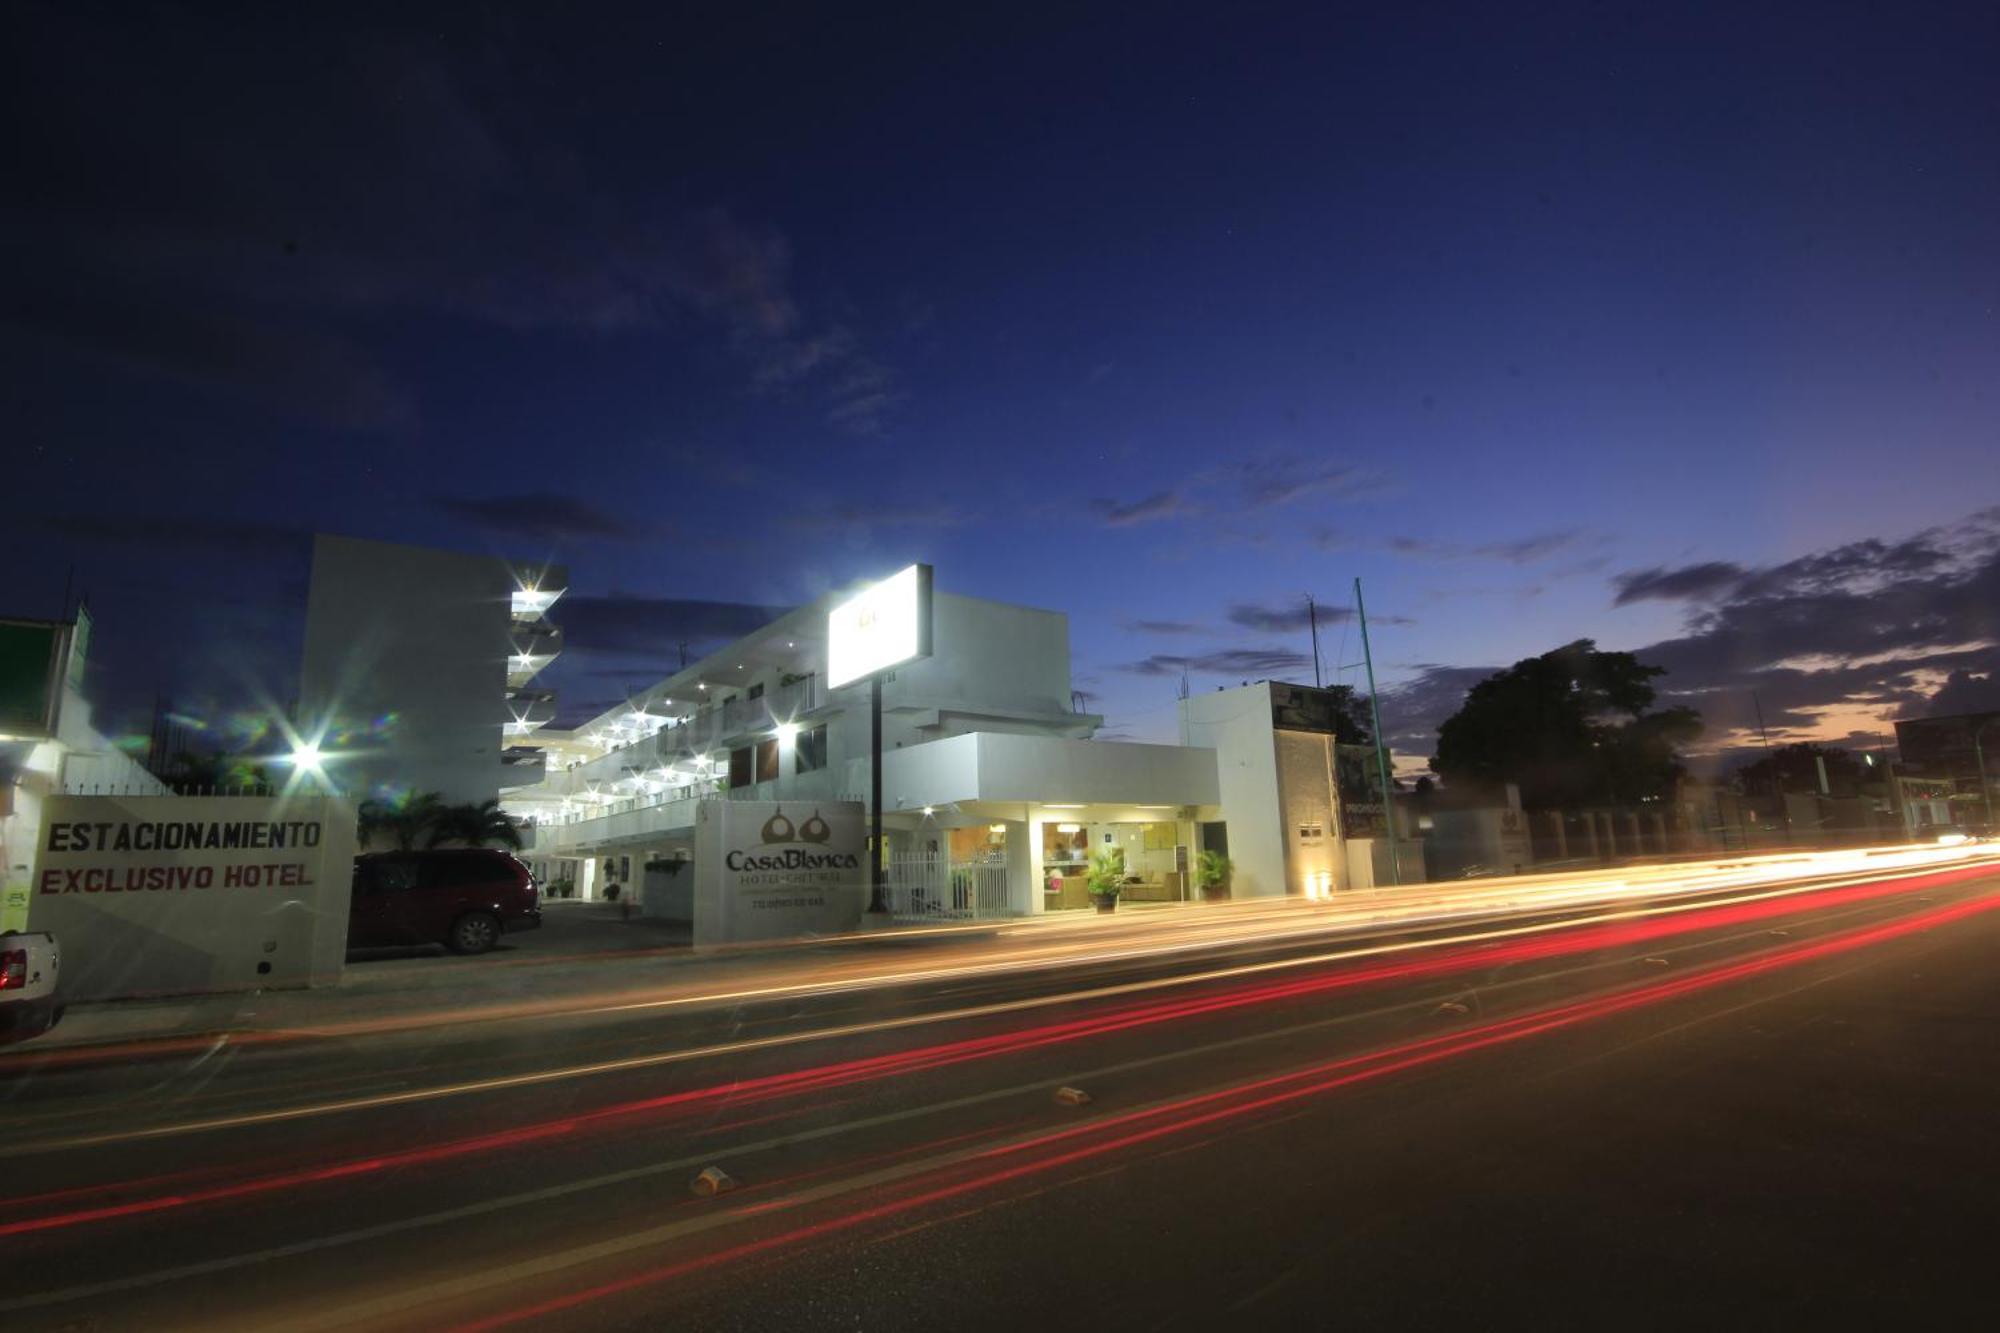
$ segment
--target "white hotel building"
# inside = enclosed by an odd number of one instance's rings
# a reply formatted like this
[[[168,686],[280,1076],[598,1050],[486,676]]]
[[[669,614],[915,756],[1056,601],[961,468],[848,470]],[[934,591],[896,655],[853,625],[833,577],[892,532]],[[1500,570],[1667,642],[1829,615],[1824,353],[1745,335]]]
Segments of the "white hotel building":
[[[1379,850],[1341,838],[1332,736],[1311,729],[1304,687],[1264,682],[1183,701],[1180,746],[1093,740],[1102,718],[1073,711],[1067,616],[937,591],[933,601],[932,655],[896,668],[883,684],[883,818],[892,904],[900,915],[1015,916],[1088,906],[1082,875],[1090,852],[1121,845],[1130,875],[1125,901],[1179,901],[1200,896],[1190,873],[1203,847],[1224,851],[1234,862],[1233,897],[1314,894],[1373,883]],[[776,800],[809,820],[816,802],[869,800],[869,686],[824,686],[829,596],[800,608],[662,680],[569,734],[548,734],[552,756],[542,782],[507,794],[506,808],[531,826],[527,852],[546,879],[572,877],[581,896],[599,897],[608,879],[647,893],[648,911],[672,894],[653,885],[690,876],[645,875],[646,865],[692,859],[698,803],[706,799]]]

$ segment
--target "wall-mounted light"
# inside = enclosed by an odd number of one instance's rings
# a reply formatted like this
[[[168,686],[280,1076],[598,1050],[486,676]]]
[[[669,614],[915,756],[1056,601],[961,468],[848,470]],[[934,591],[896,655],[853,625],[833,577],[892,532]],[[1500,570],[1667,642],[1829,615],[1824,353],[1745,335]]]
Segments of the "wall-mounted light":
[[[775,729],[775,735],[782,747],[788,747],[793,745],[800,728],[797,723],[789,722],[778,723]]]

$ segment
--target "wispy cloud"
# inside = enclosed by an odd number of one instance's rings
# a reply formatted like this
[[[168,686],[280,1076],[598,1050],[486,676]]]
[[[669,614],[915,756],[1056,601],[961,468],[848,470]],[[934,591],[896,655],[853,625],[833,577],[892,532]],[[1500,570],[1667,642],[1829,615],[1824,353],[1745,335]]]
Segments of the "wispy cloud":
[[[1316,618],[1321,627],[1343,624],[1356,618],[1353,607],[1320,601],[1311,610],[1302,599],[1294,604],[1270,605],[1258,603],[1235,603],[1228,608],[1227,617],[1230,623],[1245,628],[1267,632],[1298,632],[1308,630]],[[1380,614],[1370,617],[1371,624],[1406,625],[1416,623],[1409,618],[1397,615]]]
[[[1623,606],[1645,600],[1699,600],[1719,595],[1740,584],[1748,573],[1743,567],[1730,562],[1712,561],[1676,567],[1655,567],[1633,570],[1615,576],[1612,581],[1616,591],[1614,605]]]
[[[1142,676],[1178,676],[1184,672],[1197,675],[1266,679],[1300,671],[1312,665],[1310,656],[1293,650],[1275,647],[1243,647],[1193,655],[1157,654],[1139,660],[1118,665],[1115,669]]]
[[[1872,717],[1883,730],[1891,717],[1979,707],[2000,680],[2000,507],[1906,537],[1851,542],[1760,568],[1719,562],[1635,571],[1614,581],[1622,603],[1649,598],[1684,600],[1691,606],[1683,634],[1633,649],[1642,661],[1666,668],[1658,683],[1662,703],[1690,705],[1703,713],[1712,747],[1740,745],[1761,718],[1777,739],[1804,739]],[[1435,741],[1434,728],[1462,702],[1464,691],[1492,669],[1430,665],[1385,700],[1385,720],[1394,713],[1398,747],[1425,754]]]
[[[1178,492],[1169,490],[1154,493],[1138,500],[1123,503],[1104,498],[1095,499],[1090,504],[1107,526],[1124,527],[1179,517],[1191,511],[1190,507]]]
[[[815,394],[825,416],[844,429],[878,431],[901,394],[848,319],[817,318],[796,293],[793,245],[775,226],[637,187],[609,189],[577,150],[512,96],[514,70],[535,54],[493,41],[473,60],[448,57],[434,43],[398,42],[375,33],[345,41],[269,26],[250,39],[212,20],[144,13],[113,20],[54,5],[33,13],[27,41],[45,58],[25,75],[47,159],[111,163],[116,170],[33,178],[9,198],[9,231],[47,260],[10,295],[10,322],[30,335],[60,340],[146,370],[258,399],[334,424],[382,428],[412,421],[416,406],[361,342],[325,329],[411,314],[523,331],[563,330],[603,336],[657,330],[712,342],[740,363],[752,392]],[[190,131],[190,125],[241,126],[264,116],[265,68],[275,60],[293,71],[296,97],[315,112],[282,137]],[[111,127],[91,91],[59,70],[87,66],[180,113]],[[205,76],[193,100],[171,71],[200,66]],[[154,181],[224,182],[163,193]],[[147,189],[126,188],[138,160]]]
[[[621,518],[583,499],[554,492],[533,492],[477,498],[434,495],[428,498],[433,507],[485,531],[516,538],[555,543],[579,540],[625,541],[637,538],[654,530]]]
[[[1483,560],[1518,565],[1532,564],[1560,553],[1576,550],[1598,539],[1580,529],[1560,529],[1517,538],[1470,544],[1408,536],[1391,537],[1384,545],[1394,553],[1420,558],[1447,561]]]

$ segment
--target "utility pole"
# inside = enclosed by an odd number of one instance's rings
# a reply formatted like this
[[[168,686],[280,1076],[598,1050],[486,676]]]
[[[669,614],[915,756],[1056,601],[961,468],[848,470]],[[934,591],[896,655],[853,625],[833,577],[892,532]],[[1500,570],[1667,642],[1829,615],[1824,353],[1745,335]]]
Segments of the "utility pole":
[[[1323,683],[1315,601],[1309,592],[1306,597],[1311,634],[1312,654],[1315,676],[1315,689],[1323,688]]]
[[[1390,772],[1380,718],[1379,704],[1360,578],[1356,577],[1354,583],[1357,617],[1360,627],[1369,688],[1372,722],[1381,784],[1385,831],[1391,854],[1393,882],[1400,887],[1400,860],[1395,827],[1395,816]]]
[[[1786,844],[1790,845],[1794,839],[1782,774],[1776,764],[1772,763],[1773,781],[1779,803],[1779,808],[1785,831]],[[1767,762],[1773,755],[1761,708],[1761,702],[1757,691],[1751,690],[1753,705]]]

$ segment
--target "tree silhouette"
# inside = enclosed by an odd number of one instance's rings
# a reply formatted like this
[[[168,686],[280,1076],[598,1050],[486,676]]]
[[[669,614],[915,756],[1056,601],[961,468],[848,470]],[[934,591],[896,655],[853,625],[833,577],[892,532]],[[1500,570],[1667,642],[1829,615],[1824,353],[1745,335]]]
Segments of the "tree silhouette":
[[[1650,682],[1665,670],[1641,663],[1630,653],[1598,651],[1592,640],[1581,639],[1537,657],[1522,660],[1474,686],[1460,709],[1439,728],[1438,750],[1430,765],[1452,789],[1492,797],[1509,781],[1519,787],[1524,808],[1547,809],[1602,803],[1631,803],[1668,796],[1682,771],[1677,751],[1700,735],[1700,715],[1688,707],[1649,711],[1657,693]]]

